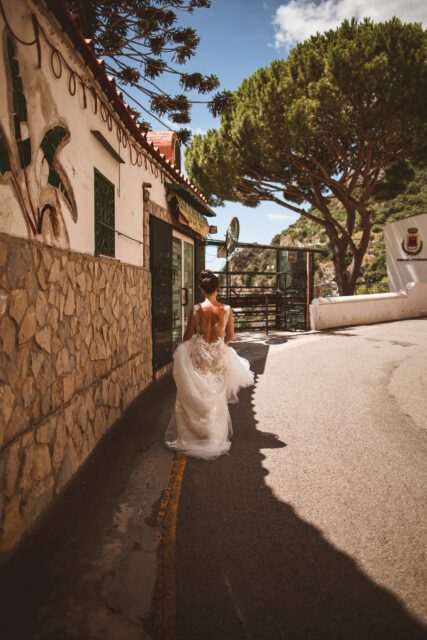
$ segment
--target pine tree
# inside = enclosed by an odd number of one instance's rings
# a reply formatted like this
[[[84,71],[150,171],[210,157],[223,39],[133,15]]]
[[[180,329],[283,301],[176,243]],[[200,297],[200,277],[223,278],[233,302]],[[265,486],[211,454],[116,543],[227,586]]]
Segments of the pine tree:
[[[165,116],[175,124],[186,124],[190,122],[191,101],[186,92],[195,91],[201,94],[210,94],[219,87],[219,79],[214,75],[204,75],[198,72],[187,73],[178,69],[194,56],[199,42],[199,37],[193,28],[178,25],[178,14],[191,13],[196,9],[210,7],[210,0],[65,0],[67,9],[76,16],[85,37],[91,40],[97,55],[105,60],[107,71],[115,78],[123,92],[142,110],[152,116]],[[158,83],[159,78],[166,72],[177,77],[183,93],[172,95],[164,91]],[[218,92],[206,101],[211,112],[217,116],[227,101],[228,92]],[[181,128],[179,132],[182,143],[188,141],[191,132],[187,129]],[[141,95],[141,99],[136,99],[126,90],[126,86],[134,87]],[[134,113],[140,117],[139,111],[134,108]]]
[[[419,24],[405,24],[395,18],[384,23],[345,21],[339,28],[312,37],[293,49],[287,60],[278,60],[247,78],[233,95],[222,116],[220,130],[211,130],[204,136],[196,136],[186,154],[186,167],[191,179],[218,204],[225,200],[239,201],[248,206],[255,206],[265,199],[298,213],[324,229],[331,252],[340,294],[353,294],[370,240],[373,218],[370,206],[374,192],[382,181],[390,192],[404,182],[408,160],[425,156],[427,133],[427,34]]]

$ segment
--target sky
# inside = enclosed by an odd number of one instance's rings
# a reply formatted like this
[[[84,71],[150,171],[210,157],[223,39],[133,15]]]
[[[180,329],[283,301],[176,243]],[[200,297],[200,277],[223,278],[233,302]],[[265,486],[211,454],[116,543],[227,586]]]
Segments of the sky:
[[[211,8],[196,10],[192,15],[182,14],[181,24],[195,27],[201,40],[194,57],[182,70],[197,71],[207,74],[215,73],[221,81],[221,89],[235,90],[244,79],[261,67],[269,65],[274,59],[285,58],[294,45],[316,33],[338,26],[344,19],[369,17],[376,21],[386,20],[396,15],[404,21],[422,22],[427,25],[427,0],[323,0],[290,0],[286,2],[275,0],[211,0]],[[298,215],[275,204],[263,203],[254,209],[230,202],[215,210],[217,216],[209,221],[218,226],[218,233],[213,238],[224,239],[228,224],[235,215],[240,219],[240,240],[246,242],[270,243],[273,237],[297,220]],[[188,126],[193,132],[202,134],[211,128],[219,128],[219,119],[213,118],[205,105],[194,105],[192,109],[192,121]],[[215,258],[216,250],[211,246],[207,251],[206,266],[213,269],[220,269],[224,262]],[[174,93],[180,90],[166,74],[158,81],[163,90]],[[152,121],[153,130],[161,128],[158,122]],[[195,99],[202,99],[195,94]],[[151,119],[144,114],[144,118]]]

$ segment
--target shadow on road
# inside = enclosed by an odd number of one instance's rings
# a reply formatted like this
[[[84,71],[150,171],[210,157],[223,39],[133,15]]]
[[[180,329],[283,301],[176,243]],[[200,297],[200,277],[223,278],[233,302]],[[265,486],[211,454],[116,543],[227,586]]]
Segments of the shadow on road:
[[[233,347],[238,349],[242,345],[247,345],[252,349],[256,344],[269,345],[275,345],[284,344],[297,339],[301,336],[307,333],[303,331],[290,332],[278,331],[271,331],[267,334],[264,332],[236,332],[233,342]]]
[[[377,585],[360,571],[352,559],[329,544],[320,531],[299,517],[292,506],[278,500],[266,483],[263,449],[286,447],[276,435],[258,430],[252,389],[240,393],[240,404],[231,407],[235,435],[231,453],[212,463],[189,460],[179,509],[177,537],[177,639],[183,640],[415,640],[427,638],[427,633],[394,596]],[[109,638],[116,640],[140,640],[143,621],[138,619],[128,633],[115,633],[113,624],[122,613],[105,601],[105,585],[108,580],[108,566],[87,573],[99,556],[100,543],[107,536],[115,543],[115,517],[142,449],[159,440],[159,407],[174,397],[171,378],[162,381],[126,414],[126,421],[113,430],[97,450],[96,454],[49,515],[20,551],[0,573],[0,637],[5,640],[84,640],[107,637],[81,631],[90,627],[99,611],[112,617]],[[257,343],[249,346],[256,376],[263,375],[269,344]],[[125,537],[120,558],[136,558],[140,528]],[[138,495],[129,498],[139,508]]]
[[[266,471],[262,466],[264,448],[286,447],[275,435],[259,431],[252,401],[253,390],[247,390],[240,393],[240,404],[231,408],[235,436],[230,454],[210,463],[196,460],[188,461],[178,516],[177,545],[177,640],[383,640],[413,640],[427,638],[427,632],[405,609],[391,593],[376,584],[360,571],[353,559],[332,546],[315,527],[299,518],[293,507],[277,499],[266,482]],[[267,345],[256,345],[257,359],[252,366],[258,376],[262,375],[268,350]]]

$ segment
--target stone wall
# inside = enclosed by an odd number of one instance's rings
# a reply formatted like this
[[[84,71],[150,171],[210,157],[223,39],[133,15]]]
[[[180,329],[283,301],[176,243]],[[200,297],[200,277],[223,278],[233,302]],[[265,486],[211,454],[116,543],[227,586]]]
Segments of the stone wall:
[[[86,459],[106,430],[116,421],[127,406],[152,379],[150,275],[146,268],[131,266],[112,259],[71,252],[0,234],[0,415],[0,476],[2,483],[0,498],[0,549],[2,553],[11,550]]]

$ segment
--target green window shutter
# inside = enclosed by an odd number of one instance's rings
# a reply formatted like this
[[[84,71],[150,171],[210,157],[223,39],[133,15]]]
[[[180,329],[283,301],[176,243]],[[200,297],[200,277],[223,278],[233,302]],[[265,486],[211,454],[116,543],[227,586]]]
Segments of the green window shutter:
[[[94,200],[95,222],[95,254],[115,257],[115,191],[114,184],[112,183],[96,169],[94,171]]]

